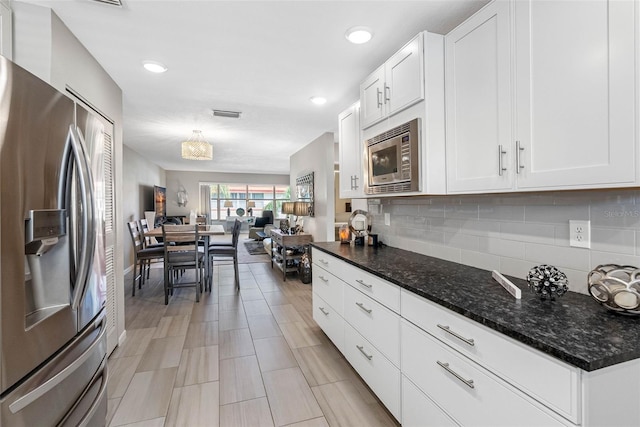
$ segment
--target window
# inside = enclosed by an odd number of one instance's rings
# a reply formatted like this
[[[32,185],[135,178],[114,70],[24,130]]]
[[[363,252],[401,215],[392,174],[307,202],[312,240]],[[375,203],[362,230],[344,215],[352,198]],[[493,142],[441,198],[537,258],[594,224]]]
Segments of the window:
[[[237,216],[236,211],[241,207],[244,211],[244,216],[248,216],[249,202],[253,202],[252,215],[258,217],[262,216],[263,210],[272,210],[275,218],[285,218],[281,212],[282,206],[282,202],[291,200],[290,186],[284,185],[238,184],[228,184],[202,183],[201,188],[209,187],[211,218],[213,220],[224,220],[228,216]],[[206,194],[206,190],[200,194]]]

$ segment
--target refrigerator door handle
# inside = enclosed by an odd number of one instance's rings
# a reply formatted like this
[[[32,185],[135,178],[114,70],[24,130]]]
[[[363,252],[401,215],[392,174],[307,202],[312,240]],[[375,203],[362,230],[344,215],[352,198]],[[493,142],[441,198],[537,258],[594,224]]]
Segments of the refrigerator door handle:
[[[106,314],[103,313],[96,321],[94,325],[96,329],[101,327],[101,331],[96,339],[79,357],[57,374],[39,386],[23,396],[17,399],[9,405],[10,411],[14,414],[22,410],[54,388],[71,375],[91,357],[94,350],[101,342],[106,332]],[[88,332],[94,332],[92,330]]]
[[[93,191],[93,182],[90,171],[86,152],[82,138],[74,125],[70,125],[68,139],[71,143],[71,147],[73,155],[77,167],[79,186],[80,184],[81,201],[83,208],[83,214],[81,220],[81,226],[82,238],[80,250],[80,259],[75,284],[72,303],[72,310],[78,310],[84,292],[85,286],[93,260],[95,241],[95,215],[93,203],[94,198]]]

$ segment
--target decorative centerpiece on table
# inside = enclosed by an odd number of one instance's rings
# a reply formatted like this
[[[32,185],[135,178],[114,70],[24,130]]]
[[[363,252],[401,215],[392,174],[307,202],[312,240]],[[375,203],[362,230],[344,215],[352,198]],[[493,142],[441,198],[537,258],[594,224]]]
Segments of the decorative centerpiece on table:
[[[552,301],[557,297],[564,295],[568,290],[568,280],[566,275],[557,268],[551,265],[542,264],[531,269],[527,275],[526,279],[529,286],[542,300],[548,299]]]
[[[588,290],[590,295],[599,303],[608,309],[617,313],[629,315],[640,315],[640,268],[628,265],[622,266],[615,264],[605,264],[598,266],[588,274]]]

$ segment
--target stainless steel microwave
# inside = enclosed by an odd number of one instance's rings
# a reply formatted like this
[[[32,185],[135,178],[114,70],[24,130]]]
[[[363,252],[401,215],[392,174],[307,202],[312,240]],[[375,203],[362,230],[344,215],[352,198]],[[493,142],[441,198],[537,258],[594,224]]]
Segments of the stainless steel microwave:
[[[419,172],[420,162],[419,155],[420,133],[420,118],[410,121],[376,136],[365,141],[367,158],[365,163],[367,180],[364,187],[365,194],[378,194],[419,191]]]

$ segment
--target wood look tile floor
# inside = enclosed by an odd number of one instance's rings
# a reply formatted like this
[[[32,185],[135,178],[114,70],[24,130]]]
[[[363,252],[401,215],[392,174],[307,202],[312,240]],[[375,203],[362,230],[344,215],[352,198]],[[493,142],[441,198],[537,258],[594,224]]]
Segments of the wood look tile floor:
[[[240,264],[241,292],[234,288],[233,267],[229,264],[215,265],[213,292],[203,294],[197,304],[193,287],[176,290],[168,305],[164,305],[162,267],[155,265],[145,286],[131,298],[131,273],[125,276],[125,309],[126,339],[109,357],[108,406],[108,426],[220,426],[225,427],[300,426],[316,427],[329,426],[399,426],[312,319],[312,286],[303,284],[292,274],[283,282],[280,270],[272,270],[270,263]]]

